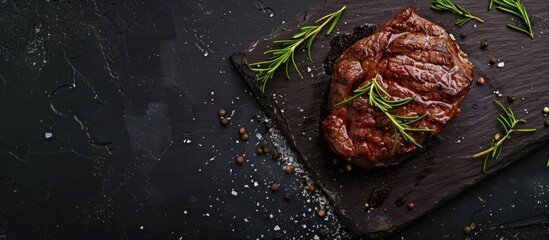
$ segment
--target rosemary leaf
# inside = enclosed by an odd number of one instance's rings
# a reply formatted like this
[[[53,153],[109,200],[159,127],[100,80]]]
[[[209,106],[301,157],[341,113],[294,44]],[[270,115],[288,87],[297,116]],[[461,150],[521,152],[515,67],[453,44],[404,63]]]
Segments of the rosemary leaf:
[[[522,32],[529,35],[533,40],[534,36],[532,28],[532,25],[525,7],[520,0],[490,0],[489,7],[490,11],[495,4],[498,10],[514,15],[522,20],[526,28],[521,27],[513,24],[506,24],[510,28]]]
[[[506,140],[510,138],[510,134],[514,132],[524,132],[526,133],[531,132],[535,132],[537,128],[516,128],[517,124],[527,122],[523,118],[517,119],[516,118],[511,108],[507,108],[503,106],[500,102],[496,100],[495,103],[503,110],[504,114],[500,114],[497,118],[498,121],[503,128],[505,135],[499,138],[493,138],[489,148],[485,150],[474,155],[473,157],[485,156],[483,164],[483,172],[486,172],[487,163],[491,159],[497,160],[501,154],[502,150],[502,145]],[[495,135],[499,137],[499,134]]]
[[[482,23],[484,20],[475,16],[472,15],[468,10],[457,4],[455,4],[450,0],[432,0],[431,7],[433,10],[442,11],[447,11],[463,16],[463,18],[459,19],[454,23],[459,27],[463,25],[472,19]]]
[[[292,39],[282,40],[274,40],[273,43],[280,45],[282,48],[268,50],[263,53],[271,56],[268,60],[256,62],[248,64],[249,68],[256,73],[256,79],[261,83],[263,92],[264,92],[268,81],[273,78],[275,72],[283,65],[284,65],[286,77],[290,79],[289,70],[290,63],[302,79],[303,77],[295,60],[295,51],[298,49],[307,49],[309,61],[312,61],[311,48],[318,33],[327,25],[331,22],[331,24],[325,34],[328,35],[332,32],[346,7],[344,6],[337,11],[330,14],[326,15],[315,21],[315,23],[320,23],[320,25],[308,26],[302,27],[299,32],[293,35]]]

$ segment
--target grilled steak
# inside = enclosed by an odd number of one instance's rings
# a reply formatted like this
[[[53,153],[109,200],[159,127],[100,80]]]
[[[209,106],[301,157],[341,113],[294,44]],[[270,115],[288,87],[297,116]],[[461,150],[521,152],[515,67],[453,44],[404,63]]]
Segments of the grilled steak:
[[[412,128],[433,129],[432,133],[420,132],[407,132],[421,145],[426,139],[440,133],[447,122],[459,115],[460,111],[459,106],[472,84],[474,66],[469,62],[466,55],[443,28],[417,15],[414,8],[408,7],[384,24],[372,35],[358,41],[344,52],[339,58],[334,68],[330,90],[329,106],[331,112],[322,123],[325,137],[334,151],[340,156],[363,168],[372,168],[389,166],[399,164],[414,154],[418,147],[411,142],[406,141],[395,131],[392,122],[378,109],[368,104],[368,95],[365,94],[345,105],[335,108],[336,104],[354,95],[353,90],[368,84],[378,73],[377,82],[396,100],[416,96],[414,100],[407,105],[390,110],[391,114],[403,116],[420,116],[428,112],[427,116],[420,121],[412,124]],[[395,145],[395,133],[397,136]]]

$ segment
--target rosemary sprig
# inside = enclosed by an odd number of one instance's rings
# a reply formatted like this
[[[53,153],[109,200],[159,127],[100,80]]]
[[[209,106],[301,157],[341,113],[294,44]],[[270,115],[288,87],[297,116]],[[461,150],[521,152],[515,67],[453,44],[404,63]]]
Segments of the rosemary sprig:
[[[311,47],[318,33],[327,25],[332,22],[325,34],[328,35],[332,32],[346,7],[345,5],[337,11],[322,17],[315,21],[315,23],[322,23],[318,25],[301,27],[301,30],[290,39],[286,40],[276,40],[272,42],[281,45],[282,48],[268,50],[263,53],[272,55],[268,60],[248,64],[250,69],[257,73],[256,78],[262,85],[262,91],[264,92],[268,80],[272,79],[276,70],[284,64],[285,64],[285,68],[286,76],[289,80],[289,65],[290,61],[301,78],[303,77],[299,70],[295,61],[295,52],[300,46],[300,49],[307,48],[308,56],[309,59],[312,63],[311,51]]]
[[[504,114],[500,114],[497,118],[498,121],[505,131],[505,135],[501,138],[498,133],[492,140],[490,147],[486,150],[478,153],[473,156],[476,157],[485,156],[483,166],[483,172],[486,172],[486,168],[488,160],[492,158],[497,160],[501,154],[502,148],[502,144],[509,138],[511,133],[516,132],[535,132],[537,128],[516,128],[517,123],[524,123],[527,121],[521,118],[517,120],[511,108],[507,108],[503,106],[500,102],[496,100],[495,103],[503,110]]]
[[[457,4],[455,4],[450,0],[433,0],[431,4],[431,8],[435,10],[452,12],[459,15],[463,16],[463,18],[459,19],[454,23],[459,27],[463,25],[472,19],[474,19],[481,23],[485,21],[484,20],[475,16],[474,16],[467,10],[461,6]]]
[[[367,84],[354,90],[353,93],[355,93],[353,96],[334,105],[336,108],[344,105],[352,101],[366,93],[368,93],[368,103],[382,111],[393,124],[395,132],[394,144],[392,151],[395,151],[398,135],[400,134],[405,141],[410,142],[419,147],[423,147],[417,143],[415,139],[409,134],[406,132],[434,132],[434,129],[419,129],[410,127],[410,125],[421,120],[427,116],[428,112],[420,116],[416,116],[412,117],[395,115],[390,113],[389,110],[406,105],[415,99],[415,96],[399,100],[387,100],[393,97],[377,82],[378,74]]]
[[[528,34],[533,40],[534,36],[531,23],[526,9],[520,0],[490,0],[489,9],[490,11],[495,4],[499,10],[512,14],[523,20],[524,24],[528,27],[528,29],[520,27],[516,25],[512,24],[507,24],[508,27],[513,29]]]

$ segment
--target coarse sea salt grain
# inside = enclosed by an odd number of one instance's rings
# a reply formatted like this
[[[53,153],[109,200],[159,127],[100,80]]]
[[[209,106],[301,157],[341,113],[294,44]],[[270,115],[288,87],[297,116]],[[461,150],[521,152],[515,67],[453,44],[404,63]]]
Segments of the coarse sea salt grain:
[[[500,68],[502,68],[506,65],[505,64],[504,62],[500,62],[500,64],[499,62],[497,66]]]

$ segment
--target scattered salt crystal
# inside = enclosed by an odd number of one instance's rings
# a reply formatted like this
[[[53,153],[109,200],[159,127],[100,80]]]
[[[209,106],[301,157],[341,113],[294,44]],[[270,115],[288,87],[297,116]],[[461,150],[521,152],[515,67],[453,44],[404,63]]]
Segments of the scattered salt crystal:
[[[184,214],[187,214],[189,212],[186,210],[185,209]]]
[[[246,222],[246,223],[250,221],[246,218],[244,218],[244,222]]]
[[[505,64],[504,62],[500,62],[500,64],[499,62],[497,66],[500,68],[502,68],[506,65]]]
[[[307,67],[307,72],[311,72],[313,70],[309,67]]]
[[[254,187],[256,187],[260,184],[258,182],[254,182]]]
[[[239,194],[235,191],[233,189],[231,193],[233,196],[237,196]]]
[[[274,228],[274,231],[279,231],[281,229],[277,224]]]
[[[143,230],[144,228],[144,226],[140,226],[140,229]]]
[[[52,137],[52,133],[48,132],[47,131],[44,135],[46,139],[48,139]]]

